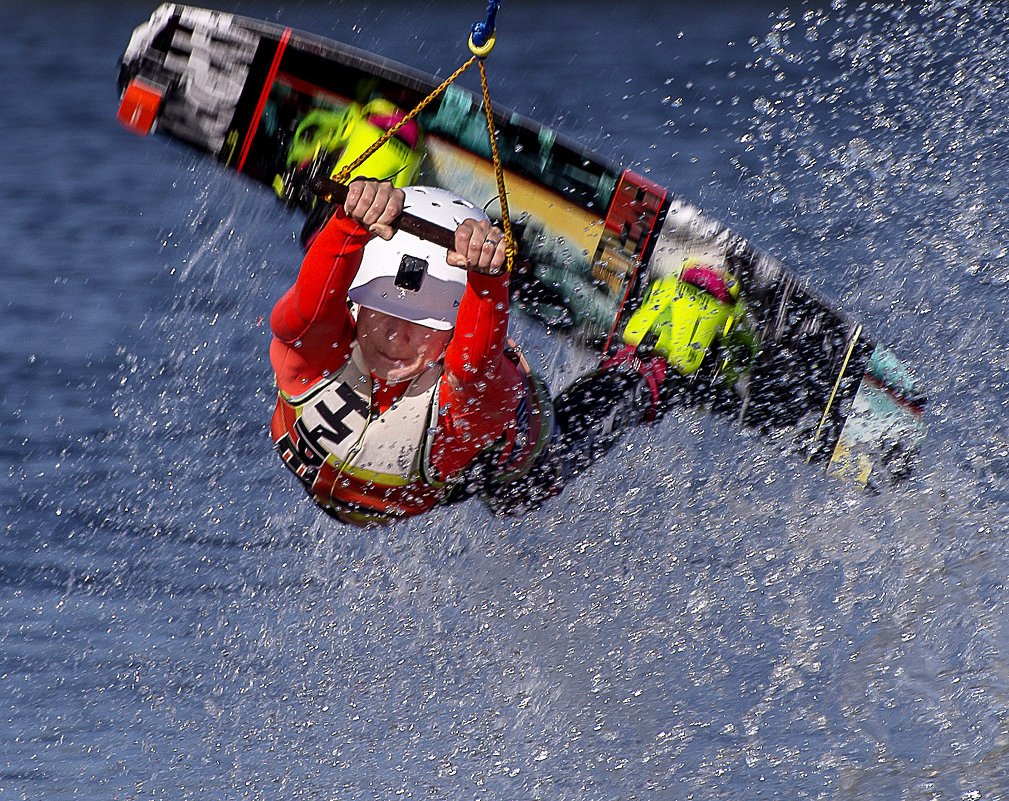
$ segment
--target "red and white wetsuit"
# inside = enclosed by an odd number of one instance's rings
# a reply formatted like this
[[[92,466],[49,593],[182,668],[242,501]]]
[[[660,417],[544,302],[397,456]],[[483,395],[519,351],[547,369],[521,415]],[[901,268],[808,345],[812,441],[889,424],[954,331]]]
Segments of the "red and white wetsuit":
[[[530,380],[507,354],[508,277],[470,273],[443,363],[412,380],[390,383],[369,374],[355,347],[355,321],[347,305],[347,294],[371,234],[340,211],[317,236],[305,257],[295,285],[277,302],[270,321],[274,336],[270,354],[280,393],[271,426],[272,436],[285,463],[297,474],[317,502],[341,518],[356,523],[378,522],[425,512],[445,497],[446,488],[485,448],[501,443],[500,461],[514,463],[515,451],[529,451],[527,415]]]

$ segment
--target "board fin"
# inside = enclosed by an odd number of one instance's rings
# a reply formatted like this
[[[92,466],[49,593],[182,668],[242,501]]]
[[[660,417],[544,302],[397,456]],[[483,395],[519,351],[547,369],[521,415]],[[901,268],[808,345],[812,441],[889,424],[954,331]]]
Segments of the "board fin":
[[[826,471],[844,482],[861,485],[871,489],[878,488],[884,480],[898,481],[910,472],[911,463],[925,435],[925,426],[921,418],[926,399],[907,369],[888,349],[878,345],[871,358],[854,399]]]

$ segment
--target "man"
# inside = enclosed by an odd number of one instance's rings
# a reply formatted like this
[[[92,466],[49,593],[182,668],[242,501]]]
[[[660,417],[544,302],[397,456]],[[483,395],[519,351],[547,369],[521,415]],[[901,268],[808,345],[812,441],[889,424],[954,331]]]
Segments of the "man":
[[[506,513],[533,506],[559,491],[565,482],[607,450],[626,426],[656,418],[664,409],[677,376],[695,372],[709,343],[690,339],[713,312],[690,293],[710,290],[657,288],[628,326],[625,345],[598,370],[577,380],[552,402],[546,387],[508,344],[509,277],[505,272],[505,238],[477,206],[433,186],[396,189],[391,184],[360,180],[351,183],[345,203],[312,241],[295,284],[277,303],[270,321],[275,336],[270,351],[280,393],[270,429],[280,455],[319,505],[341,520],[362,525],[381,524],[424,512],[439,504],[478,494],[496,511]],[[392,227],[403,210],[456,232],[453,251]],[[676,319],[665,319],[667,307],[676,307]],[[729,306],[713,299],[723,317]],[[358,306],[356,318],[347,301]]]
[[[474,205],[440,189],[424,187],[397,189],[387,183],[353,181],[344,205],[311,243],[296,283],[273,308],[271,358],[280,391],[271,429],[279,454],[325,511],[344,521],[363,525],[383,523],[424,512],[466,490],[480,472],[480,491],[496,480],[510,480],[526,472],[550,436],[552,416],[545,390],[508,349],[508,277],[503,270],[506,254],[503,233]],[[404,210],[455,231],[455,247],[451,252],[391,226]],[[358,305],[356,319],[347,303]]]

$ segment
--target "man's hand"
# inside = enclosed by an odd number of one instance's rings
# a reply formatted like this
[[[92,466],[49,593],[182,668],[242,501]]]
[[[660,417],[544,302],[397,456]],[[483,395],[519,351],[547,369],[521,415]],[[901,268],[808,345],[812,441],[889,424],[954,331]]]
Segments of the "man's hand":
[[[344,209],[348,217],[358,222],[372,233],[385,240],[391,239],[395,232],[393,224],[402,212],[405,196],[404,192],[388,182],[379,182],[371,180],[355,180],[349,184]]]
[[[402,213],[406,194],[389,183],[358,178],[349,185],[344,208],[347,216],[363,225],[373,234],[387,240],[391,239],[395,232],[393,225]],[[449,265],[489,275],[501,275],[504,271],[506,260],[506,242],[502,231],[487,221],[465,220],[456,228],[454,249],[448,252],[447,261]]]
[[[503,232],[488,221],[472,220],[465,220],[457,227],[455,239],[455,249],[449,252],[447,258],[448,264],[487,275],[501,275],[504,271],[506,260],[506,242]]]

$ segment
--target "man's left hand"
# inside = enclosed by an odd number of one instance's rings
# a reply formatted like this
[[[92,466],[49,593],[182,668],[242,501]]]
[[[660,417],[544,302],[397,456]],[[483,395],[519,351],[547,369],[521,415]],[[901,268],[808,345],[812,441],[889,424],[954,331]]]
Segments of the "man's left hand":
[[[487,275],[500,275],[505,271],[507,242],[502,231],[487,221],[473,220],[465,220],[457,228],[455,238],[455,249],[448,253],[447,261],[450,265]]]

